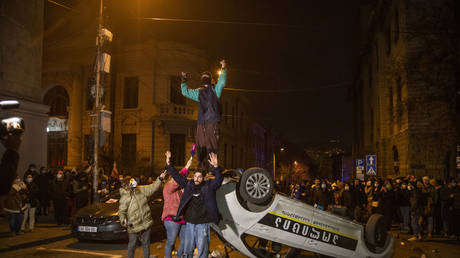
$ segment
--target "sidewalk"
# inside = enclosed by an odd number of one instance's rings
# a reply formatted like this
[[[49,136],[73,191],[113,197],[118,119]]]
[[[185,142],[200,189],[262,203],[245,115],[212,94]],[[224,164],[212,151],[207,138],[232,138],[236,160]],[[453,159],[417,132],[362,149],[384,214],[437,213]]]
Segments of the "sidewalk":
[[[52,216],[48,215],[49,216],[42,216],[38,219],[38,223],[36,223],[33,232],[25,233],[21,235],[10,236],[10,231],[7,218],[5,217],[0,217],[0,253],[16,250],[23,248],[33,247],[66,239],[71,238],[71,231],[69,226],[58,226],[55,224],[53,224],[53,220]]]

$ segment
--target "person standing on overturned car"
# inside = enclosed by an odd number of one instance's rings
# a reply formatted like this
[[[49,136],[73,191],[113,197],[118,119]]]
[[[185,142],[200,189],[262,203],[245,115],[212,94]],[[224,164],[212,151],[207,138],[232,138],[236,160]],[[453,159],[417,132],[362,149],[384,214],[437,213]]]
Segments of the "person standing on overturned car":
[[[127,228],[129,237],[128,250],[128,258],[134,258],[136,243],[139,236],[143,247],[143,258],[150,258],[150,245],[151,227],[153,222],[148,201],[149,197],[153,195],[159,188],[167,172],[163,172],[156,180],[154,183],[146,186],[137,186],[137,181],[133,178],[129,179],[129,184],[125,184],[124,188],[120,188],[120,197],[118,214],[122,226]]]
[[[210,223],[218,224],[219,220],[216,196],[216,190],[221,186],[223,179],[221,173],[221,169],[218,165],[217,155],[214,153],[209,153],[209,162],[213,169],[214,179],[204,181],[207,172],[197,170],[194,174],[193,179],[189,180],[182,176],[170,163],[171,151],[166,151],[166,169],[177,183],[184,188],[184,192],[181,198],[178,210],[176,216],[184,215],[186,226],[184,250],[183,257],[192,258],[196,247],[198,251],[198,257],[203,258],[207,258],[209,253],[210,233]]]

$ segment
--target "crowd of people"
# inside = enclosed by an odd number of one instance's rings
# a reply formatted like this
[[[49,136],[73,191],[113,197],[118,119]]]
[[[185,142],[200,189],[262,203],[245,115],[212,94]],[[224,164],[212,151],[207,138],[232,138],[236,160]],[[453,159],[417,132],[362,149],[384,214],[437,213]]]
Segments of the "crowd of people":
[[[418,178],[412,174],[408,176],[394,179],[387,179],[373,178],[363,181],[356,179],[344,182],[338,181],[316,179],[299,184],[291,184],[287,187],[282,187],[279,181],[275,182],[278,190],[287,194],[294,198],[321,209],[336,213],[364,224],[372,214],[379,213],[383,215],[385,224],[389,231],[396,224],[401,231],[414,235],[409,240],[431,239],[434,234],[451,239],[459,239],[460,233],[460,179],[452,179],[443,181],[427,177]]]
[[[10,228],[13,235],[21,234],[33,231],[36,220],[41,216],[49,216],[51,207],[57,225],[65,225],[70,224],[72,218],[80,208],[88,205],[92,200],[93,194],[92,167],[88,166],[80,169],[59,169],[51,170],[44,167],[39,168],[34,164],[30,164],[22,178],[16,177],[8,194],[4,197],[3,210],[9,216]],[[102,199],[114,191],[119,191],[125,176],[118,173],[116,163],[114,163],[111,174],[108,176],[104,174],[104,169],[100,169],[98,175],[98,194]],[[137,179],[140,185],[145,185],[153,183],[152,177],[148,177],[141,175]]]

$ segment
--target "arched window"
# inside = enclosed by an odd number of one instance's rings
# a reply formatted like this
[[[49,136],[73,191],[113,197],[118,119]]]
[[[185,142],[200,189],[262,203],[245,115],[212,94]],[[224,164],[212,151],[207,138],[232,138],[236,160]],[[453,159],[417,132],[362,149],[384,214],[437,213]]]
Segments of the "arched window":
[[[68,113],[67,108],[69,105],[69,97],[64,87],[60,86],[55,86],[47,92],[44,98],[44,104],[48,105],[50,106],[50,110],[49,115],[53,117],[68,117]]]

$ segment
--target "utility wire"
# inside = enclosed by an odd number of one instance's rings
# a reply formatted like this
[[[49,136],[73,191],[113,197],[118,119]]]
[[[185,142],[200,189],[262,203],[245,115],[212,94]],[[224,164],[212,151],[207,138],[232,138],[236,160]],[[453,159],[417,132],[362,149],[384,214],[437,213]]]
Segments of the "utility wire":
[[[280,24],[263,23],[251,22],[244,22],[226,21],[210,20],[188,19],[167,18],[153,17],[145,17],[141,18],[138,18],[143,20],[160,21],[182,22],[197,23],[207,23],[218,24],[239,25],[250,25],[255,26],[276,27],[280,27],[297,28],[301,28],[305,27],[300,25]]]
[[[346,85],[348,85],[352,83],[350,82],[345,82],[347,83],[342,83],[326,86],[315,88],[309,88],[289,89],[269,90],[246,89],[232,88],[224,88],[224,90],[237,92],[258,93],[291,93],[302,92],[318,90],[336,88],[340,88]]]
[[[68,10],[72,10],[75,8],[70,7],[58,2],[51,0],[47,0],[48,2],[63,8]]]

